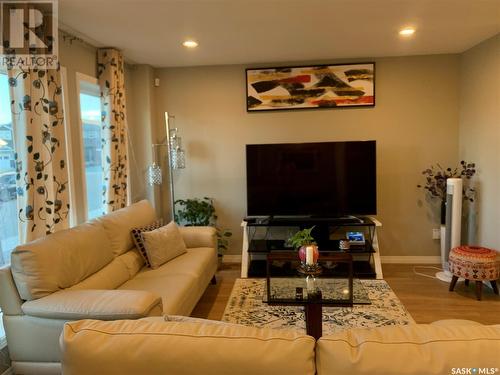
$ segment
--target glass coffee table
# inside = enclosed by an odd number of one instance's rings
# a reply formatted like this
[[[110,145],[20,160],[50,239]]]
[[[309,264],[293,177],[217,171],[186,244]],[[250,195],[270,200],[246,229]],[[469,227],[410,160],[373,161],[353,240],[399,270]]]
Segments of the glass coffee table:
[[[350,254],[334,252],[321,252],[318,261],[319,267],[314,270],[305,270],[298,257],[297,252],[281,251],[271,251],[267,257],[267,266],[266,289],[262,300],[269,305],[304,306],[307,334],[319,339],[322,335],[322,306],[337,307],[351,307],[358,304],[371,304],[368,295],[359,279],[353,279],[352,258]],[[289,270],[293,270],[287,275],[276,275],[271,271],[274,263],[286,264]],[[332,277],[328,271],[336,268],[343,269],[344,273],[335,272],[336,276]]]

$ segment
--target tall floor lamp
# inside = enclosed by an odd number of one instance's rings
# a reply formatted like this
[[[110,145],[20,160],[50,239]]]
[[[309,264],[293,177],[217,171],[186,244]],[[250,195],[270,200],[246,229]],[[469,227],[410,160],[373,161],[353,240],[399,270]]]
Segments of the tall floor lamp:
[[[170,199],[172,219],[173,220],[175,216],[175,208],[173,170],[181,169],[185,169],[185,152],[182,148],[181,138],[178,133],[178,129],[175,126],[171,126],[171,121],[173,125],[175,125],[175,116],[169,114],[165,111],[165,119],[166,137],[163,143],[156,144],[152,144],[153,163],[148,169],[148,182],[150,186],[162,184],[162,171],[159,165],[155,161],[156,157],[155,148],[163,146],[167,147],[169,173],[168,173],[170,189]]]

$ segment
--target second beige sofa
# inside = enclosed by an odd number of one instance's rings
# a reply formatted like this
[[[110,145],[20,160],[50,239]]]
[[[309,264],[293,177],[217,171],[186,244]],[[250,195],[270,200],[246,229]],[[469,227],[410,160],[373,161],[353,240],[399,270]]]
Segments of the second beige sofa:
[[[123,375],[142,374],[196,375],[205,374],[230,375],[439,375],[453,374],[453,369],[472,368],[489,369],[478,373],[491,374],[499,367],[500,326],[486,326],[470,321],[440,321],[430,324],[349,329],[320,339],[316,342],[313,337],[291,330],[262,329],[197,319],[183,318],[165,321],[162,317],[108,322],[87,320],[70,323],[65,326],[61,341],[64,375],[117,374]]]
[[[131,228],[145,226],[156,220],[155,210],[147,201],[141,201],[126,208],[73,228],[52,234],[44,238],[18,247],[12,254],[11,267],[0,268],[0,300],[10,356],[15,373],[52,374],[60,373],[60,353],[58,341],[65,322],[83,319],[115,320],[120,319],[134,319],[165,314],[189,315],[216,272],[217,266],[217,256],[215,246],[215,229],[207,227],[180,228],[188,252],[153,270],[144,267],[144,261],[134,246],[131,235]]]

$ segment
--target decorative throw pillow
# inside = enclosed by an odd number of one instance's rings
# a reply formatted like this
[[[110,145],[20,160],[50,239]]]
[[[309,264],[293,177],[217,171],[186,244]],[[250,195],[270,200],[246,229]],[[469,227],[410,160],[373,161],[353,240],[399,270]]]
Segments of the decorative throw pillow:
[[[175,222],[172,221],[168,224],[160,228],[147,232],[143,232],[142,234],[149,262],[151,268],[155,269],[172,259],[187,252],[187,249],[182,236]]]
[[[133,228],[131,232],[134,244],[139,251],[141,255],[144,259],[147,267],[151,267],[148,258],[144,244],[142,233],[145,232],[152,231],[159,228],[163,226],[163,219],[160,219],[146,226],[138,228]]]

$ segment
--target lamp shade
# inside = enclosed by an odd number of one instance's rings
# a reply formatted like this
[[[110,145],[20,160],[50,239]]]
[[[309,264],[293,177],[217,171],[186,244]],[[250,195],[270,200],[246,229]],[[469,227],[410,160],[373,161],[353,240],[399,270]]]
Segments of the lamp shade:
[[[174,169],[184,169],[185,167],[185,151],[179,147],[176,147],[178,148],[172,150],[171,153],[171,160],[170,158],[171,164],[171,168]]]
[[[160,166],[153,162],[153,164],[149,166],[148,171],[148,184],[151,186],[156,185],[160,185],[162,182],[162,171],[160,167]]]

